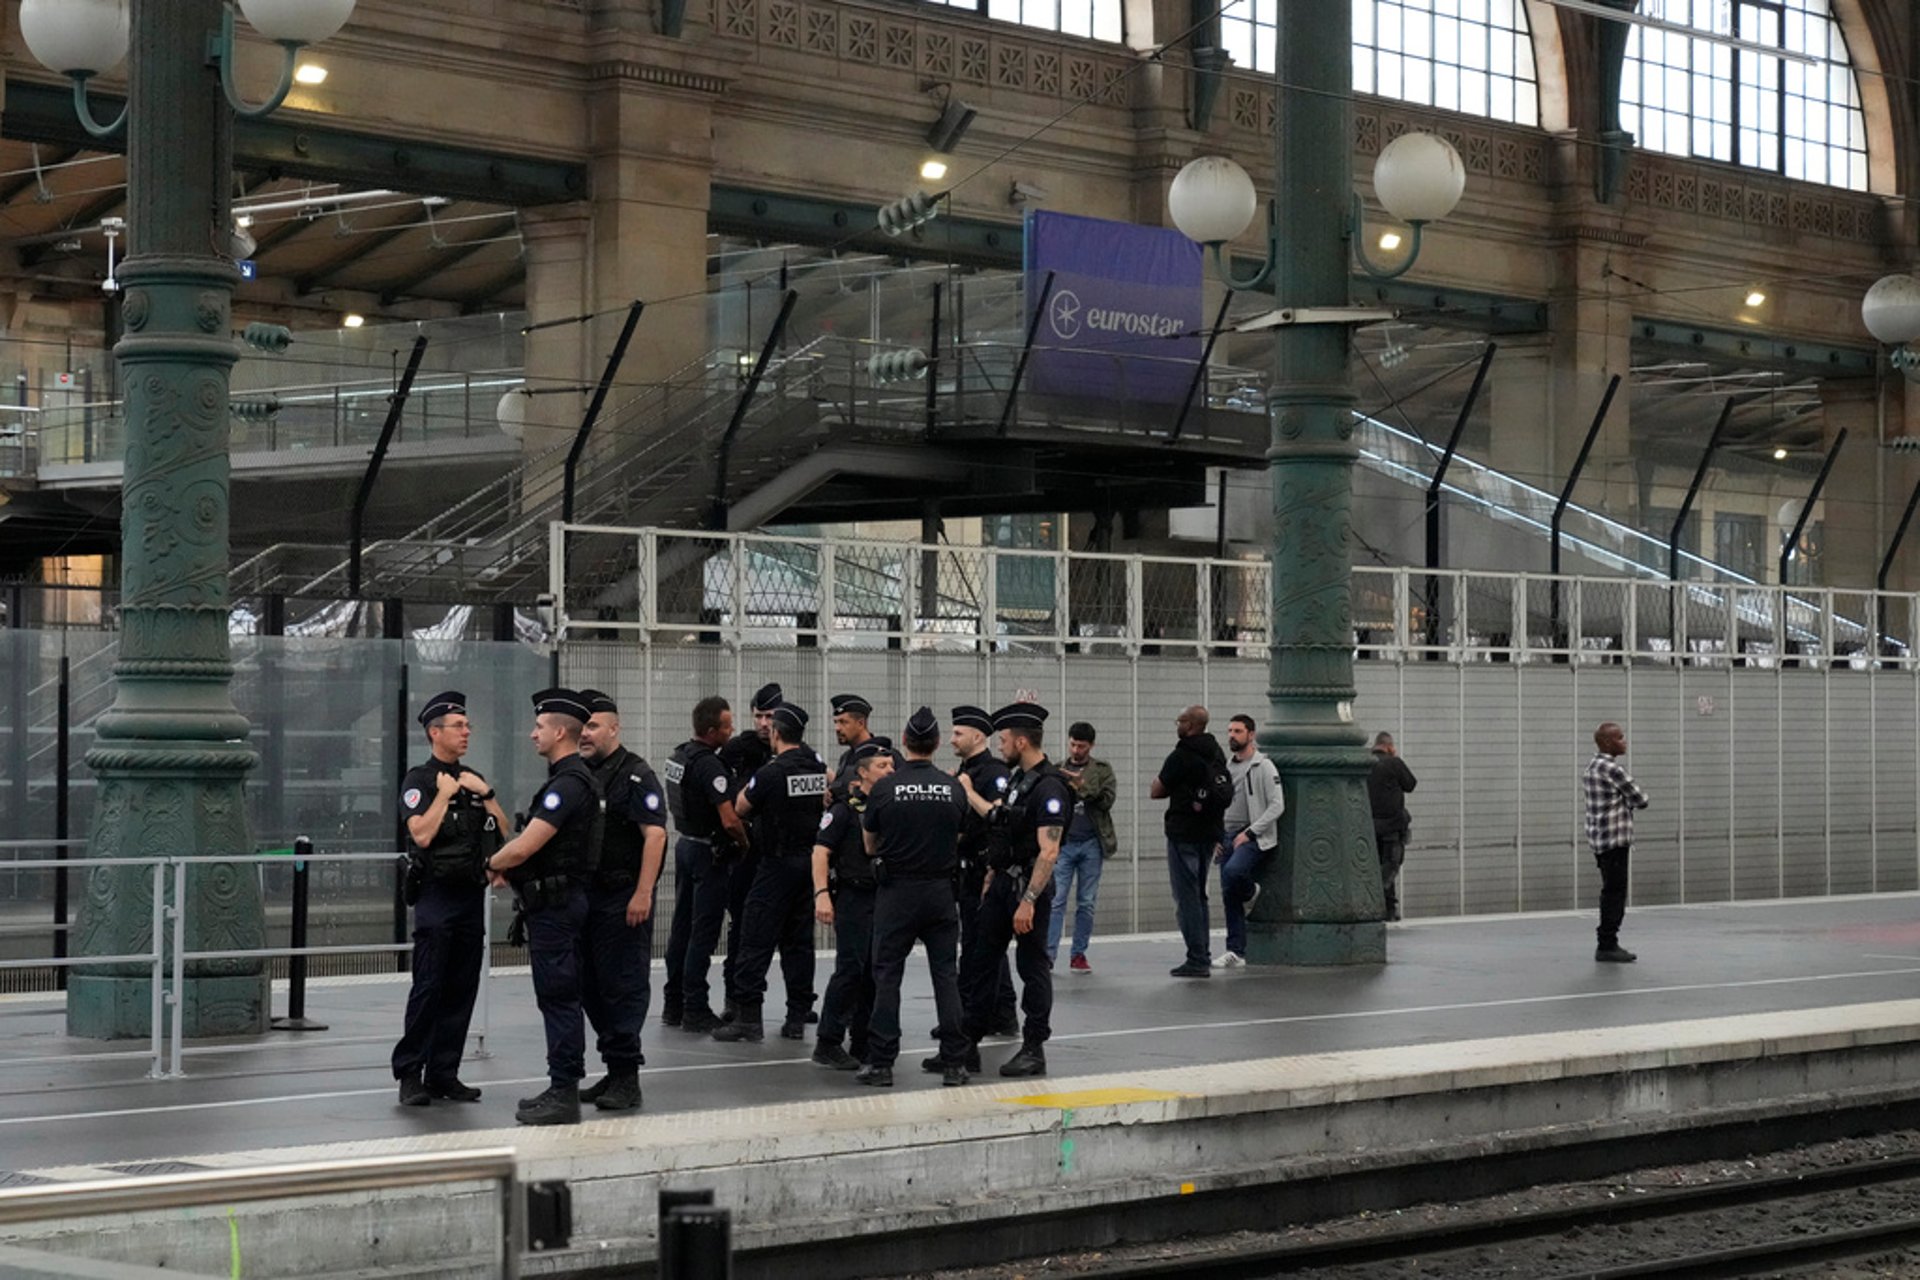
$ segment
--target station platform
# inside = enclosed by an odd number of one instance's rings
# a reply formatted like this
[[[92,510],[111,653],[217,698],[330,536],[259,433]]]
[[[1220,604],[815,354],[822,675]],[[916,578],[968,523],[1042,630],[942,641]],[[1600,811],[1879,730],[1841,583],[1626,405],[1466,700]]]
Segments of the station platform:
[[[230,1046],[194,1046],[184,1080],[144,1080],[127,1060],[36,1066],[16,1059],[88,1049],[61,1036],[59,1007],[42,997],[0,1001],[0,1179],[58,1180],[400,1152],[514,1145],[532,1176],[575,1181],[576,1246],[589,1242],[603,1265],[651,1256],[650,1195],[661,1185],[712,1185],[735,1211],[742,1240],[767,1245],[917,1222],[950,1226],[1015,1211],[1000,1191],[1045,1191],[1047,1209],[1206,1192],[1269,1175],[1289,1160],[1305,1171],[1423,1146],[1553,1141],[1573,1129],[1670,1122],[1716,1108],[1765,1109],[1905,1087],[1920,1063],[1920,894],[1632,910],[1622,940],[1642,957],[1636,965],[1596,965],[1590,913],[1421,921],[1391,926],[1389,965],[1341,970],[1228,970],[1207,981],[1169,978],[1181,948],[1171,935],[1094,939],[1091,975],[1058,971],[1048,1078],[1005,1082],[993,1072],[1016,1045],[983,1045],[987,1074],[973,1086],[949,1090],[917,1070],[933,1010],[922,964],[910,963],[903,1010],[909,1033],[892,1090],[870,1090],[808,1061],[810,1041],[730,1046],[649,1024],[643,1113],[536,1132],[512,1125],[513,1101],[543,1083],[541,1027],[524,973],[495,973],[487,1059],[469,1062],[464,1078],[487,1091],[479,1104],[399,1109],[384,1061],[407,989],[404,976],[331,979],[310,984],[307,1013],[331,1029]],[[567,1271],[565,1251],[546,1258],[548,1270]]]

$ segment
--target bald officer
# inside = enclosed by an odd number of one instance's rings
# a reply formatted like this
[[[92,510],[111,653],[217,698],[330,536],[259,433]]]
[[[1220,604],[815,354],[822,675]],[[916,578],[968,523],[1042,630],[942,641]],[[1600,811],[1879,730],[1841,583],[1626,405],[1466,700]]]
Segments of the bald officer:
[[[463,692],[448,691],[428,700],[419,715],[431,752],[426,762],[409,770],[402,781],[401,808],[409,843],[408,896],[414,909],[412,979],[402,1036],[391,1056],[402,1105],[427,1106],[435,1099],[477,1102],[482,1092],[461,1082],[457,1076],[478,988],[482,966],[486,903],[484,859],[498,847],[508,821],[491,787],[479,772],[461,763],[472,737]]]
[[[1016,703],[998,710],[993,717],[1003,759],[1012,771],[1005,801],[997,803],[968,788],[968,800],[976,813],[992,822],[1006,835],[1005,845],[995,843],[965,980],[967,1033],[974,1046],[990,1028],[1000,962],[1011,941],[1022,988],[1022,1048],[999,1069],[1002,1076],[1020,1077],[1045,1075],[1044,1044],[1049,1037],[1052,1000],[1051,964],[1046,954],[1047,925],[1053,897],[1053,873],[1063,829],[1072,821],[1075,801],[1071,787],[1045,755],[1042,745],[1047,710],[1033,703]]]
[[[941,1056],[933,1061],[945,1085],[964,1085],[969,1079],[957,969],[958,918],[953,892],[958,842],[967,807],[961,784],[931,763],[941,737],[932,711],[922,706],[909,721],[902,738],[907,763],[874,784],[864,819],[866,847],[875,860],[878,882],[874,912],[873,969],[875,992],[868,1044],[868,1063],[854,1078],[866,1086],[891,1087],[901,1034],[899,1003],[905,964],[916,942],[925,948],[941,1029]]]
[[[527,1125],[577,1124],[580,1119],[579,1080],[584,1076],[585,1028],[581,989],[580,952],[589,908],[587,883],[597,869],[605,818],[598,782],[579,752],[580,735],[591,713],[579,692],[555,687],[534,695],[535,725],[530,736],[538,753],[548,762],[548,778],[529,806],[527,827],[489,859],[487,868],[511,888],[526,921],[534,991],[545,1029],[549,1089],[521,1103],[516,1119]]]
[[[736,800],[736,812],[750,823],[759,865],[745,907],[741,950],[735,974],[737,1017],[713,1030],[715,1040],[759,1042],[765,1038],[761,1012],[774,951],[805,941],[804,973],[787,972],[787,1015],[781,1034],[792,1039],[802,1038],[811,1006],[813,977],[811,867],[814,838],[820,823],[827,782],[824,766],[805,744],[806,712],[784,701],[771,712],[770,732],[775,756],[754,774]]]
[[[662,789],[647,761],[621,744],[619,710],[613,698],[597,690],[580,691],[590,715],[580,735],[580,754],[592,768],[607,807],[598,869],[588,884],[588,907],[582,955],[582,1007],[597,1034],[597,1049],[606,1067],[605,1077],[579,1094],[602,1111],[634,1111],[642,1102],[637,1070],[642,1065],[641,1038],[651,996],[650,975],[656,892],[664,860],[666,807]]]

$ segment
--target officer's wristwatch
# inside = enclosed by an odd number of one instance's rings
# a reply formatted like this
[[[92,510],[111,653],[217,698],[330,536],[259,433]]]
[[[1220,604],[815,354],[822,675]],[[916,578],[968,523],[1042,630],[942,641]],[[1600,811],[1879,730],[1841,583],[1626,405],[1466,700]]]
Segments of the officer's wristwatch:
[[[1022,894],[1022,902],[1028,905],[1032,905],[1037,903],[1037,894],[1030,888]]]

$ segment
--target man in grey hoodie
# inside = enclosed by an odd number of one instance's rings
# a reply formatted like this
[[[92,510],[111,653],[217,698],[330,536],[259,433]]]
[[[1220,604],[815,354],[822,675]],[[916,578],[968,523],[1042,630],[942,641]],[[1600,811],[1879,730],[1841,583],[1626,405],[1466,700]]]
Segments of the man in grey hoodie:
[[[1244,967],[1246,948],[1246,912],[1259,896],[1258,869],[1278,845],[1278,823],[1285,810],[1285,798],[1277,768],[1255,745],[1256,724],[1252,718],[1243,714],[1233,716],[1228,729],[1228,768],[1234,782],[1234,794],[1225,814],[1225,838],[1215,859],[1221,863],[1220,881],[1226,926],[1225,951],[1212,962],[1215,968]]]

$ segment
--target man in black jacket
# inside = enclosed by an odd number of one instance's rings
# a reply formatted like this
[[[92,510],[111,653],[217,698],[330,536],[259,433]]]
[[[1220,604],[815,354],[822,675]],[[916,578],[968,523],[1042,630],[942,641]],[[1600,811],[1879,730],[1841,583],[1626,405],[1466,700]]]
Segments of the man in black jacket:
[[[1172,977],[1210,978],[1212,974],[1206,884],[1209,866],[1224,839],[1224,812],[1231,799],[1230,779],[1224,795],[1215,783],[1226,773],[1225,753],[1208,728],[1209,714],[1206,708],[1195,704],[1185,709],[1176,720],[1177,741],[1150,787],[1150,797],[1169,802],[1163,824],[1167,841],[1169,874],[1176,912],[1176,919],[1186,947],[1185,961],[1171,970]]]
[[[1404,796],[1415,789],[1417,781],[1411,770],[1398,755],[1392,735],[1383,731],[1375,735],[1371,747],[1374,758],[1368,781],[1368,787],[1384,895],[1386,921],[1398,921],[1401,917],[1398,892],[1398,876],[1403,863],[1410,824]]]

